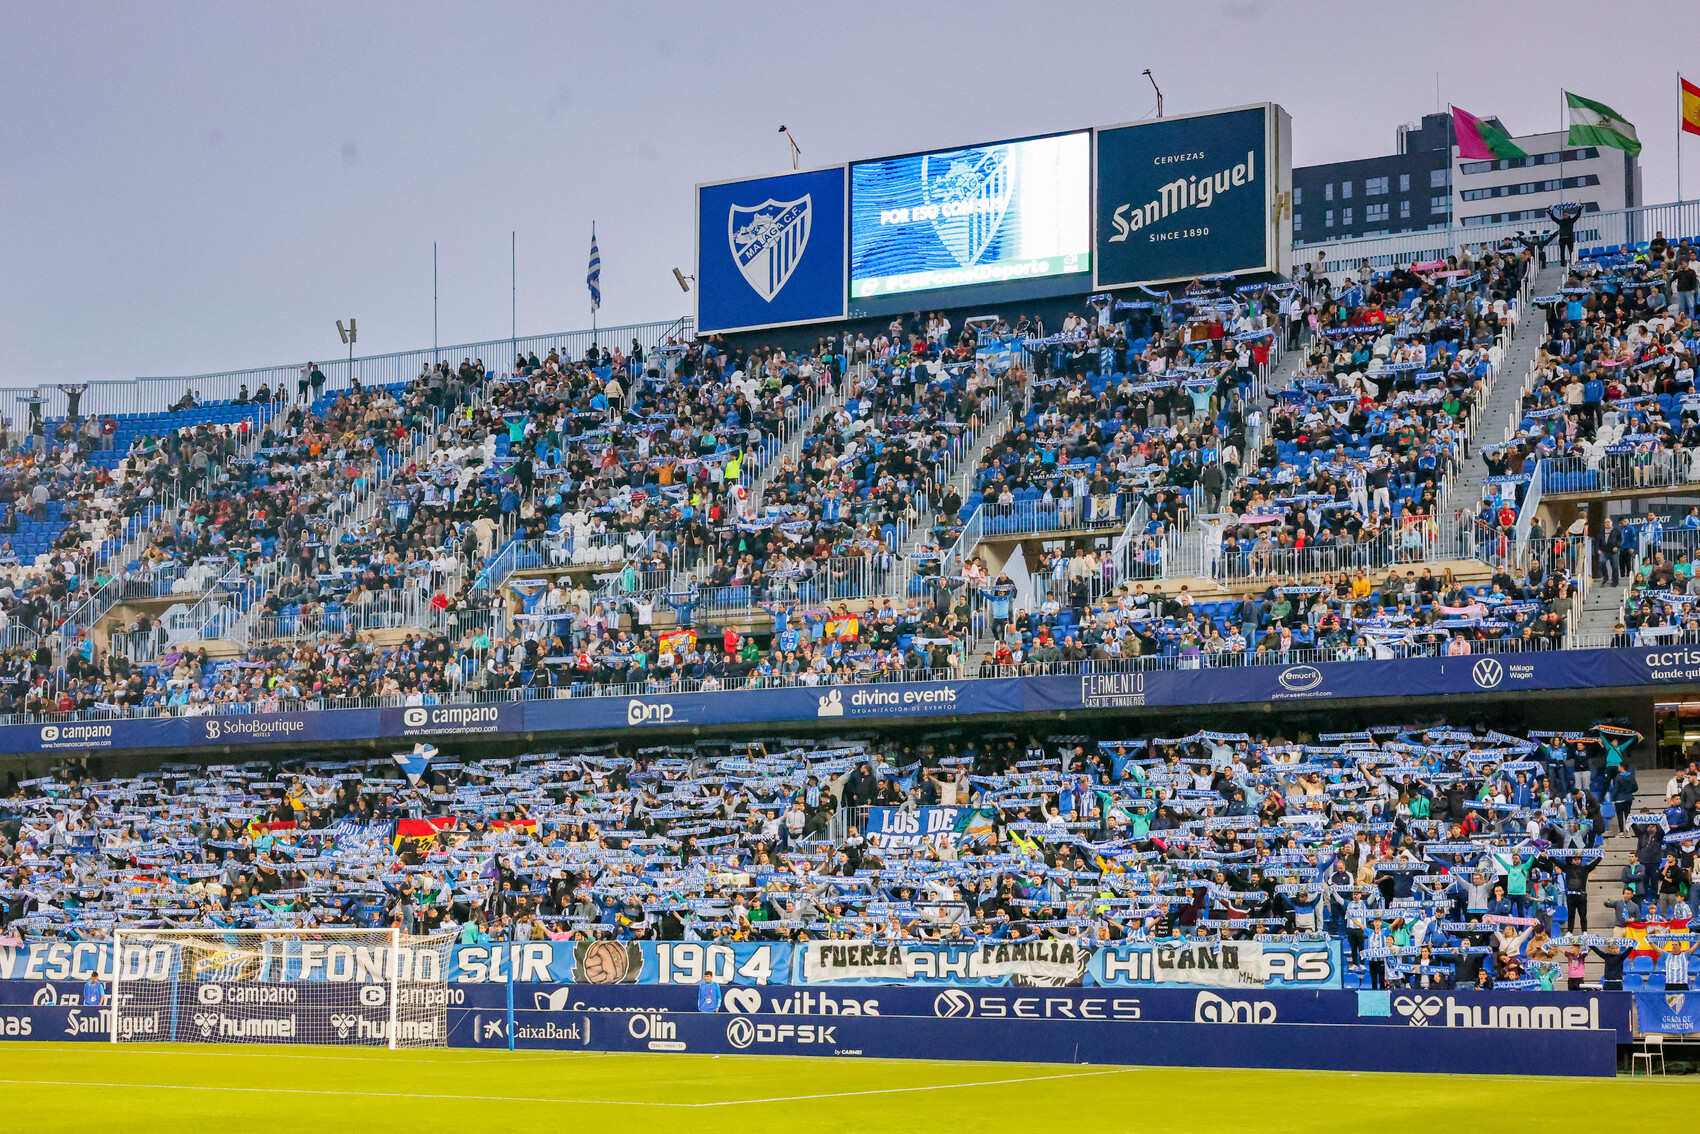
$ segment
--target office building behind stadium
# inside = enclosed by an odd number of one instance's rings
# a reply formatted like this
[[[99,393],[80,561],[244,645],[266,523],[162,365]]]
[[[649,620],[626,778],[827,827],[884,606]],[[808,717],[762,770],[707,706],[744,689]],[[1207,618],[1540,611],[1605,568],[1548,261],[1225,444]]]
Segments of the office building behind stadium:
[[[1306,245],[1447,228],[1520,224],[1532,230],[1548,224],[1545,209],[1562,201],[1579,201],[1587,212],[1624,210],[1645,203],[1638,160],[1624,151],[1567,145],[1561,132],[1541,132],[1511,137],[1528,158],[1467,161],[1456,156],[1450,113],[1425,114],[1417,126],[1399,126],[1395,154],[1294,168],[1294,240]],[[1486,120],[1502,130],[1505,125],[1492,117]]]

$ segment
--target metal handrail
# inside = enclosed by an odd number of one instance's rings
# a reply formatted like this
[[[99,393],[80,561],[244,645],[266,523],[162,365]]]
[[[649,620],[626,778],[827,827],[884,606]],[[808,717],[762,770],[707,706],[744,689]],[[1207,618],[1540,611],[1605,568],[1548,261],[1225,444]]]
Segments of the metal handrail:
[[[328,392],[350,388],[356,380],[365,388],[408,383],[419,375],[420,368],[455,356],[485,358],[492,373],[502,370],[519,351],[545,356],[552,350],[580,358],[592,344],[615,343],[622,346],[633,337],[650,353],[670,339],[688,341],[694,337],[694,317],[684,316],[668,322],[650,322],[467,343],[358,357],[351,360],[328,360],[321,363]],[[294,390],[306,362],[191,375],[90,381],[81,401],[81,413],[98,415],[150,412],[171,404],[192,389],[206,401],[232,401],[244,384],[255,390],[260,384]],[[0,388],[29,389],[40,384],[13,378]]]

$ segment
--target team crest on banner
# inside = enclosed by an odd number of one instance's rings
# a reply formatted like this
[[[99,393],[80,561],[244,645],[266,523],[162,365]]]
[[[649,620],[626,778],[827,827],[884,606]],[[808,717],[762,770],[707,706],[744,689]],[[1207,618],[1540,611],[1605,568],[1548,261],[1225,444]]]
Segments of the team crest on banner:
[[[922,156],[920,168],[925,205],[940,209],[932,222],[938,237],[960,266],[973,266],[990,246],[1009,208],[1012,184],[1008,146],[993,146],[959,155]]]
[[[728,215],[728,234],[734,260],[746,281],[766,301],[771,302],[790,279],[807,245],[811,230],[812,210],[811,196],[806,195],[797,201],[781,202],[770,199],[754,207],[731,206]]]

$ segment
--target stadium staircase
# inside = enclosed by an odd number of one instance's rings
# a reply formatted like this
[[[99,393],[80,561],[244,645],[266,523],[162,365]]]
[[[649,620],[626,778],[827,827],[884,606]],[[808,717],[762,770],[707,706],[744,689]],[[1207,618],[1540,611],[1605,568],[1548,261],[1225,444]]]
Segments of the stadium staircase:
[[[446,416],[438,410],[434,422],[412,432],[405,444],[367,464],[362,477],[366,484],[365,491],[346,496],[333,508],[333,520],[324,537],[324,545],[334,564],[336,547],[344,537],[374,518],[387,504],[389,490],[401,472],[411,466],[426,464],[435,450],[439,430]],[[248,649],[261,635],[266,599],[279,583],[292,576],[292,572],[275,570],[256,574],[260,586],[245,586],[227,591],[218,611],[195,633],[198,641],[223,639],[240,650]],[[483,387],[472,392],[474,407],[486,396]]]
[[[1589,880],[1588,919],[1589,932],[1609,936],[1615,925],[1615,911],[1604,903],[1620,896],[1623,888],[1621,877],[1623,869],[1635,859],[1636,839],[1632,831],[1618,833],[1616,819],[1607,821],[1607,835],[1602,847],[1603,855]],[[1631,812],[1661,812],[1665,806],[1664,787],[1669,777],[1667,769],[1637,767],[1639,789]],[[1601,979],[1603,964],[1591,954],[1588,961],[1588,981],[1595,984]]]
[[[1608,643],[1622,616],[1624,603],[1630,588],[1628,577],[1619,586],[1610,587],[1599,581],[1593,583],[1586,594],[1576,626],[1576,638],[1579,645],[1603,646]]]
[[[75,639],[79,631],[93,634],[102,620],[123,601],[164,596],[159,588],[168,587],[176,580],[131,574],[131,570],[150,545],[155,524],[179,524],[185,509],[205,495],[206,484],[194,485],[181,499],[174,490],[125,522],[125,540],[103,542],[93,562],[96,573],[108,575],[107,581],[74,610],[59,626],[60,638],[55,647],[58,660],[63,661],[63,642]],[[112,448],[93,453],[90,464],[116,469],[137,439],[172,429],[250,421],[253,426],[246,441],[236,450],[236,460],[253,459],[263,438],[266,424],[274,414],[274,405],[217,403],[192,410],[161,413],[120,415]]]
[[[1299,347],[1282,351],[1277,361],[1263,384],[1265,395],[1255,400],[1266,414],[1273,403],[1275,394],[1292,386],[1295,378],[1304,370],[1309,343],[1307,339]]]
[[[946,461],[942,467],[941,485],[956,480],[959,496],[965,496],[972,477],[993,445],[1007,433],[1013,425],[1020,398],[1002,400],[996,413],[973,440],[971,446],[961,457]],[[903,536],[898,548],[899,558],[905,558],[922,549],[933,539],[935,525],[941,520],[948,522],[948,518],[935,516],[937,501],[928,500],[918,512],[916,521]],[[959,538],[954,553],[958,565],[971,554],[976,541],[970,541],[965,547]]]
[[[807,406],[796,422],[787,421],[771,453],[763,455],[760,461],[747,463],[740,478],[748,493],[749,506],[759,510],[765,499],[765,493],[776,470],[798,460],[805,442],[825,416],[845,405],[850,385],[866,375],[868,368],[866,362],[849,367],[837,383]]]
[[[1479,502],[1488,472],[1480,451],[1482,446],[1498,444],[1519,419],[1524,378],[1537,355],[1542,338],[1543,321],[1536,310],[1527,305],[1493,380],[1485,407],[1477,417],[1471,437],[1470,452],[1451,496],[1458,506],[1473,507]],[[1562,269],[1555,264],[1536,271],[1528,294],[1551,294],[1562,285]]]

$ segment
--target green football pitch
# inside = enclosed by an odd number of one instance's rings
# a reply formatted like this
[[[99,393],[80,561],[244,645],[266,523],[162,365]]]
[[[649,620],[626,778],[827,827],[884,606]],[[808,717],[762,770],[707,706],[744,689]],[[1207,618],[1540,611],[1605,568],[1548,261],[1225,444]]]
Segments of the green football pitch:
[[[0,1047],[0,1123],[17,1131],[169,1131],[176,1134],[264,1125],[312,1132],[447,1129],[636,1129],[648,1134],[677,1130],[700,1134],[775,1128],[815,1131],[1006,1131],[1023,1126],[1140,1132],[1342,1131],[1465,1128],[1507,1116],[1524,1123],[1537,1114],[1566,1128],[1617,1128],[1627,1114],[1666,1115],[1692,1110],[1695,1080],[1510,1078],[827,1059],[791,1057],[545,1053],[29,1043]]]

